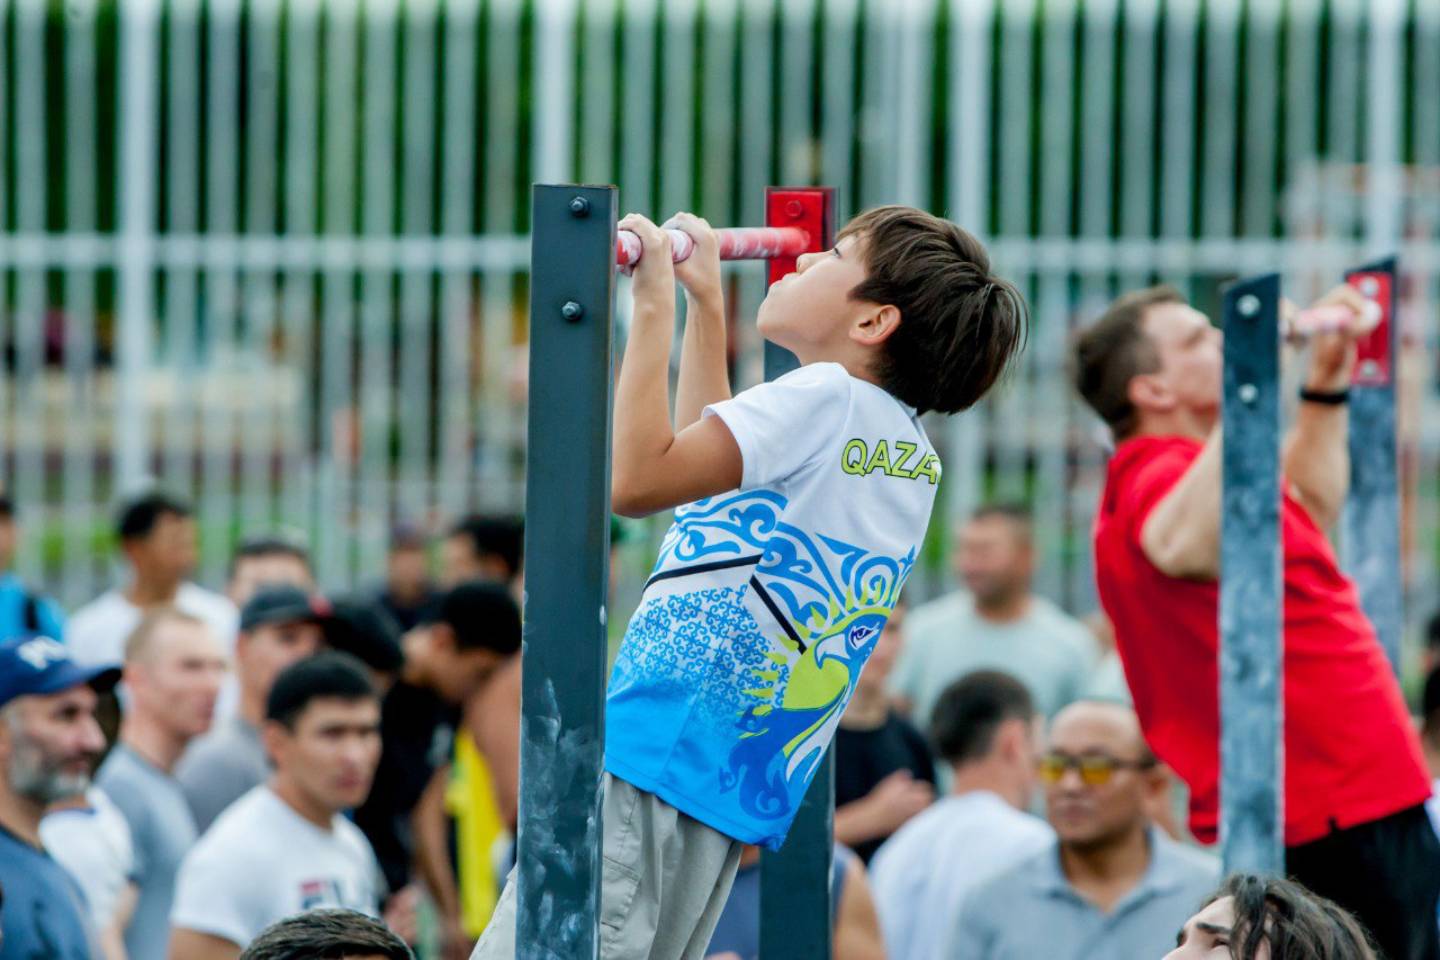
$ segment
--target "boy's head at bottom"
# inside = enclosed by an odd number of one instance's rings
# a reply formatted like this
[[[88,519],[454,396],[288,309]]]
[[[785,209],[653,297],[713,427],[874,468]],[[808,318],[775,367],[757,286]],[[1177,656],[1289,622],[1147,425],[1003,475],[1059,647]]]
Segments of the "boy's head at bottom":
[[[797,271],[773,286],[758,312],[758,328],[765,338],[793,352],[802,363],[839,362],[854,374],[873,381],[919,411],[960,412],[977,402],[996,382],[1024,344],[1029,313],[1017,288],[990,273],[989,255],[977,239],[953,223],[911,207],[884,206],[861,213],[841,230],[835,248],[799,257]]]

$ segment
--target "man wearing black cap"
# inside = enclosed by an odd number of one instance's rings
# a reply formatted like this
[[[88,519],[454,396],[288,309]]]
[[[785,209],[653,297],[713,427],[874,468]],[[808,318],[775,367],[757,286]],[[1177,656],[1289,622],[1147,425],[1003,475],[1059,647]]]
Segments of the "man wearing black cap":
[[[392,892],[409,885],[416,849],[412,816],[437,771],[448,762],[460,705],[484,686],[490,677],[520,649],[520,611],[503,584],[474,582],[458,585],[442,595],[421,624],[402,637],[404,659],[398,677],[382,703],[382,756],[371,793],[353,817],[372,843]],[[443,870],[426,877],[435,890],[447,926],[458,922],[458,904],[454,902],[453,877],[445,890]]]
[[[276,677],[284,668],[320,650],[331,610],[324,600],[290,584],[261,587],[242,608],[235,654],[235,668],[240,694],[237,714],[217,720],[213,728],[189,747],[175,773],[194,816],[198,832],[203,833],[220,813],[240,797],[269,777],[269,765],[261,739],[266,700]]]
[[[104,739],[95,717],[97,694],[114,686],[120,671],[114,667],[76,665],[63,645],[49,637],[37,636],[0,642],[0,885],[7,897],[0,919],[0,960],[41,957],[51,960],[89,960],[94,951],[81,892],[74,882],[42,848],[38,829],[48,804],[84,793],[89,784],[89,769],[104,747]]]

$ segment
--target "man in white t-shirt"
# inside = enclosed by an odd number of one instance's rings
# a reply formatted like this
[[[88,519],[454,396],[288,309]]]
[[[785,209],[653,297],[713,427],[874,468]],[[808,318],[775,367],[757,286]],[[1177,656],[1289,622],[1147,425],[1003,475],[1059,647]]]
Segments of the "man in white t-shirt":
[[[341,812],[357,806],[368,793],[380,755],[380,701],[364,667],[347,654],[322,653],[288,667],[277,678],[268,698],[263,740],[276,769],[268,783],[252,790],[224,812],[195,846],[181,867],[171,922],[171,960],[235,960],[250,941],[278,919],[318,908],[346,908],[375,916],[384,891],[378,864],[366,838]]]
[[[1027,812],[1035,780],[1037,717],[1027,689],[1010,675],[980,670],[947,687],[935,707],[930,738],[954,773],[950,794],[905,824],[878,851],[871,864],[871,882],[890,960],[950,960],[944,951],[953,929],[953,919],[966,895],[984,881],[1053,843],[1054,832],[1045,822]]]
[[[974,670],[999,670],[1010,674],[1026,685],[1039,712],[1048,717],[1083,695],[1098,657],[1097,642],[1084,625],[1032,591],[1034,559],[1030,519],[1022,507],[992,504],[976,511],[958,531],[954,554],[955,572],[967,588],[914,608],[906,618],[904,651],[891,676],[891,689],[914,723],[925,726],[939,694],[955,681]]]
[[[130,827],[124,816],[103,791],[93,785],[81,795],[50,807],[40,825],[40,836],[46,850],[71,876],[82,890],[105,960],[126,957],[123,938],[137,901],[138,889],[135,884],[137,863]]]
[[[67,626],[65,640],[77,662],[89,664],[121,662],[125,643],[147,611],[171,605],[209,625],[228,656],[233,650],[239,613],[227,598],[188,581],[197,563],[196,530],[189,505],[162,492],[151,492],[127,503],[120,512],[117,528],[120,549],[130,569],[129,583],[105,593],[76,612]]]

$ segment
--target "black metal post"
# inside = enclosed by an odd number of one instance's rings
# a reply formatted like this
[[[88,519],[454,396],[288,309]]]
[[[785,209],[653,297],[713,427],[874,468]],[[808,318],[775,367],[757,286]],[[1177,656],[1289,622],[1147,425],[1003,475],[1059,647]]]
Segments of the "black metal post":
[[[1280,397],[1279,276],[1272,274],[1242,281],[1229,288],[1224,299],[1223,474],[1220,601],[1221,841],[1224,871],[1283,872],[1283,702],[1282,698],[1283,596],[1280,514]]]
[[[792,824],[781,851],[763,851],[761,861],[761,957],[765,960],[830,960],[833,928],[830,879],[832,871],[834,791],[833,752],[827,750]],[[834,191],[815,189],[807,190],[771,190],[767,196],[767,226],[803,225],[810,229],[816,251],[826,249],[834,242]],[[770,342],[765,343],[764,374],[768,382],[799,366],[794,355]],[[771,282],[778,280],[786,265],[772,263]]]
[[[1398,324],[1395,320],[1396,286],[1396,259],[1391,257],[1349,272],[1346,279],[1382,309],[1381,325],[1361,344],[1350,404],[1349,449],[1351,468],[1350,489],[1341,520],[1341,548],[1345,568],[1356,583],[1363,606],[1392,665],[1398,672],[1404,619],[1404,601],[1401,562],[1400,492],[1396,423],[1396,375],[1398,371]]]
[[[601,849],[600,788],[603,766],[610,492],[612,330],[615,272],[616,190],[612,187],[536,185],[533,192],[529,427],[526,499],[526,555],[537,561],[527,566],[524,637],[517,892],[517,960],[580,960],[597,956]]]

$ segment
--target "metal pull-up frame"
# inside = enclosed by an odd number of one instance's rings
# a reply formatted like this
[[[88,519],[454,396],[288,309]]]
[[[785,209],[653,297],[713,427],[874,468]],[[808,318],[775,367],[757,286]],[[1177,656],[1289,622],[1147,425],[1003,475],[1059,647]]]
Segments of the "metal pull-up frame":
[[[1284,872],[1283,637],[1283,563],[1281,529],[1280,277],[1271,274],[1240,281],[1224,297],[1223,474],[1220,604],[1221,842],[1225,871]],[[1398,668],[1403,612],[1395,393],[1398,342],[1395,318],[1396,264],[1392,257],[1348,272],[1345,279],[1378,308],[1381,322],[1361,343],[1351,394],[1349,437],[1351,481],[1341,525],[1342,557],[1392,665]]]
[[[638,237],[617,229],[617,190],[606,186],[536,185],[533,190],[529,430],[526,493],[526,576],[517,889],[517,960],[593,960],[599,949],[598,923],[602,852],[601,798],[606,670],[614,299],[616,266],[639,261]],[[824,960],[830,956],[833,776],[828,758],[806,796],[782,851],[762,857],[762,950],[769,959]],[[826,188],[769,189],[766,196],[766,227],[718,231],[723,259],[768,259],[771,283],[794,270],[797,255],[830,247],[835,231],[834,191]],[[793,355],[766,344],[765,377],[771,380],[795,366]],[[671,236],[675,259],[689,255],[690,238]]]

